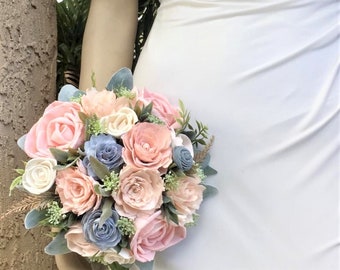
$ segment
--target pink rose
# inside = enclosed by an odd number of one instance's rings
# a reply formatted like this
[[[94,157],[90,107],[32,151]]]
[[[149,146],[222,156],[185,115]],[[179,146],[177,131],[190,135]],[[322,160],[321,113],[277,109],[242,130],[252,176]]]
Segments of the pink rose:
[[[85,240],[83,232],[81,223],[79,222],[69,227],[69,229],[65,235],[65,238],[67,242],[67,247],[72,251],[84,257],[91,257],[98,253],[100,251],[97,246],[93,244],[88,242]]]
[[[48,148],[57,148],[63,150],[67,150],[70,148],[77,148],[85,141],[85,131],[83,123],[80,119],[78,114],[81,110],[81,107],[78,103],[70,102],[53,101],[45,110],[42,116],[27,134],[25,142],[24,149],[28,156],[32,158],[39,157],[53,157]]]
[[[142,169],[126,166],[120,173],[120,185],[118,191],[112,195],[116,203],[115,208],[120,215],[132,218],[145,214],[151,214],[160,207],[163,201],[162,198],[162,193],[164,190],[163,180],[157,170]]]
[[[186,237],[186,228],[182,226],[176,225],[175,223],[171,222],[168,223],[162,215],[161,211],[156,211],[153,215],[146,218],[140,218],[136,219],[135,223],[136,227],[136,232],[131,241],[130,245],[133,252],[137,261],[144,262],[151,261],[154,259],[156,252],[165,250],[167,248],[178,243]]]
[[[93,208],[97,208],[100,203],[100,196],[95,193],[94,188],[95,181],[89,176],[85,174],[78,168],[71,167],[60,171],[57,173],[56,184],[56,191],[59,195],[61,202],[63,205],[63,212],[65,213],[71,211],[77,215],[81,215]]]
[[[176,119],[180,118],[180,116],[179,109],[173,106],[166,97],[162,95],[157,93],[151,92],[145,89],[141,90],[139,90],[138,97],[139,100],[145,105],[146,105],[152,102],[153,104],[153,109],[152,113],[163,121],[169,126],[167,127],[177,128],[180,126],[179,125],[176,120]]]
[[[139,168],[158,169],[161,173],[165,173],[167,168],[172,162],[171,133],[169,129],[165,126],[152,123],[142,122],[144,123],[139,123],[132,127],[130,131],[122,136],[123,144],[124,146],[122,154],[124,160],[126,164]]]
[[[171,190],[167,192],[167,195],[172,201],[179,214],[179,218],[180,224],[184,225],[186,223],[193,221],[192,216],[199,208],[201,203],[203,200],[203,192],[205,189],[205,187],[199,183],[201,183],[200,179],[194,177],[184,176],[179,179],[179,187],[175,190]]]

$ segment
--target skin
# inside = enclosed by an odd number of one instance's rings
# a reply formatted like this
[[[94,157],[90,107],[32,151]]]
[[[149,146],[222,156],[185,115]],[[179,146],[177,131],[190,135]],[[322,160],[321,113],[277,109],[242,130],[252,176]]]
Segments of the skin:
[[[96,87],[99,90],[105,87],[113,73],[122,67],[127,67],[131,68],[133,57],[134,42],[136,33],[137,24],[138,0],[95,0],[91,2],[90,10],[84,35],[82,50],[82,59],[80,79],[80,89],[84,90],[92,86],[91,76],[94,71],[95,75]]]
[[[80,89],[85,90],[93,86],[91,76],[93,72],[95,76],[96,88],[101,90],[105,87],[113,73],[123,67],[127,67],[131,68],[133,57],[134,42],[136,33],[137,24],[138,0],[92,0],[84,35],[82,51],[82,59],[80,79]],[[91,270],[91,266],[87,263],[85,259],[74,253],[63,255],[59,255],[55,256],[57,265],[60,270]]]

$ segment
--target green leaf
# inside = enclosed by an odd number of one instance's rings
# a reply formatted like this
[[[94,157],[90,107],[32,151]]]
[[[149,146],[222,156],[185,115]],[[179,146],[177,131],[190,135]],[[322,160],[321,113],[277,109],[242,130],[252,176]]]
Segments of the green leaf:
[[[25,171],[24,169],[15,169],[15,172],[19,174],[19,175],[23,175]]]
[[[80,157],[76,157],[71,163],[64,165],[58,165],[53,168],[56,170],[63,170],[72,166],[80,159]]]
[[[140,270],[152,270],[153,268],[154,261],[149,261],[151,262],[141,263],[143,262],[138,262],[134,263],[139,267]]]
[[[94,172],[100,179],[105,179],[103,178],[108,177],[110,176],[110,172],[104,164],[99,161],[99,160],[92,156],[90,156],[89,161],[90,159],[90,164]]]
[[[46,209],[42,210],[38,210],[34,209],[32,210],[26,214],[24,221],[24,225],[26,229],[30,229],[35,227],[39,225],[41,221],[45,219],[47,216],[47,211]]]
[[[211,167],[209,166],[208,166],[204,168],[203,171],[206,176],[209,176],[217,174],[217,171]]]
[[[102,209],[102,213],[99,222],[99,226],[101,227],[110,216],[111,218],[112,213],[112,209],[113,201],[109,199],[106,199],[104,203]]]
[[[208,197],[214,196],[218,193],[218,189],[217,188],[210,185],[204,184],[205,188],[204,192],[203,193],[203,197],[204,199]]]
[[[67,163],[69,155],[69,153],[56,148],[51,148],[49,149],[52,154],[57,161],[63,164]]]
[[[94,186],[95,193],[104,197],[110,197],[112,193],[112,191],[106,191],[101,185],[97,184],[95,185]]]
[[[12,192],[16,187],[22,183],[22,177],[21,175],[19,176],[13,180],[10,186],[9,191],[10,189],[9,196],[11,196]]]
[[[109,265],[108,266],[110,270],[125,270],[129,269],[129,267],[125,267],[115,262],[116,263],[113,263]]]
[[[75,87],[73,85],[67,84],[68,85],[64,85],[60,90],[58,96],[58,101],[68,102],[72,100],[72,98],[79,97],[85,94],[85,92],[79,90]]]
[[[66,231],[60,231],[56,236],[45,248],[44,251],[49,255],[55,255],[62,254],[66,254],[72,252],[68,249],[67,245],[67,242],[65,238]]]
[[[123,87],[131,90],[133,87],[133,78],[131,70],[128,68],[124,67],[119,70],[114,74],[113,75],[110,80],[106,87],[106,89],[110,91],[114,91],[116,89]]]
[[[178,218],[178,213],[172,202],[170,201],[171,202],[163,203],[162,207],[163,213],[167,219],[172,221],[176,224],[178,224],[179,223]]]
[[[81,119],[83,123],[86,123],[87,119],[89,118],[86,114],[82,112],[78,112],[78,115],[80,119]]]

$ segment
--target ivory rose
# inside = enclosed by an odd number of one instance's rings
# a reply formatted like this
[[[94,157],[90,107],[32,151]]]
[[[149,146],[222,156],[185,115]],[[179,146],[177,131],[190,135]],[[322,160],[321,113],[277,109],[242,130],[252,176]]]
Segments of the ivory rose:
[[[178,108],[172,105],[166,97],[162,95],[157,93],[151,92],[145,89],[140,89],[138,93],[138,99],[143,102],[144,105],[147,105],[152,102],[153,104],[153,108],[152,113],[155,115],[163,121],[169,126],[167,127],[177,128],[180,126],[179,125],[176,120],[176,119],[180,118],[180,114]]]
[[[60,198],[63,208],[64,213],[71,211],[77,215],[81,215],[92,208],[96,209],[100,203],[100,197],[95,193],[94,188],[95,181],[91,177],[87,175],[81,170],[85,170],[79,161],[78,164],[79,168],[70,167],[60,171],[57,173],[56,184],[56,191]]]
[[[86,241],[84,237],[84,232],[83,234],[82,226],[80,222],[78,222],[69,227],[69,229],[65,235],[65,238],[67,242],[67,247],[72,251],[84,257],[91,257],[95,255],[95,254],[99,252],[99,248],[95,245]]]
[[[126,164],[139,168],[158,169],[161,173],[165,173],[167,168],[172,162],[171,133],[169,129],[165,126],[152,123],[143,122],[137,124],[127,133],[122,136],[124,146],[122,155]]]
[[[55,182],[56,174],[56,170],[53,168],[57,165],[57,161],[55,159],[47,158],[34,158],[27,162],[25,167],[25,171],[22,177],[22,185],[24,189],[33,194],[37,195],[45,192],[49,190]]]
[[[142,215],[152,213],[162,205],[162,193],[164,190],[163,180],[157,170],[139,169],[133,167],[127,166],[120,173],[119,180],[120,178],[120,185],[118,191],[112,195],[116,203],[115,208],[120,215],[132,218]]]
[[[201,183],[201,179],[194,177],[184,176],[179,179],[179,185],[177,189],[168,191],[166,195],[170,198],[176,209],[178,211],[180,224],[184,225],[186,223],[193,221],[192,216],[199,208],[201,203],[203,200],[203,192],[205,189],[205,187],[199,183]]]
[[[126,248],[121,248],[119,252],[118,252],[113,248],[111,248],[106,250],[98,253],[98,256],[103,256],[103,259],[105,263],[111,264],[115,262],[119,263],[121,265],[126,265],[134,263],[135,259],[133,255],[132,251]]]
[[[177,225],[170,221],[165,220],[160,210],[148,217],[144,218],[137,218],[135,221],[136,228],[136,232],[132,239],[130,244],[132,252],[137,260],[143,262],[151,261],[154,259],[156,252],[165,250],[167,248],[178,243],[186,237],[186,228],[182,226]]]
[[[77,148],[85,141],[85,131],[83,123],[80,119],[78,114],[81,110],[81,106],[77,103],[73,102],[69,102],[53,101],[45,110],[41,118],[33,126],[28,133],[25,140],[24,149],[27,155],[32,158],[37,157],[53,157],[49,149],[50,148],[57,148],[61,150],[67,150],[70,148]]]
[[[100,122],[103,129],[105,133],[109,134],[117,138],[119,138],[125,133],[129,131],[135,124],[138,120],[138,118],[136,114],[132,109],[127,107],[123,107],[116,112],[108,116],[106,116],[100,119]]]

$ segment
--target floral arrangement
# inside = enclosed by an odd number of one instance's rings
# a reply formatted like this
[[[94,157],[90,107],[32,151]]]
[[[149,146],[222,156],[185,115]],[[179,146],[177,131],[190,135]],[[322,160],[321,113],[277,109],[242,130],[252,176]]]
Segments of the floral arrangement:
[[[217,172],[209,166],[209,150],[213,142],[213,137],[208,138],[207,127],[196,120],[195,128],[190,122],[190,115],[180,100],[177,106],[170,104],[165,96],[147,90],[134,88],[132,72],[128,69],[124,68],[114,74],[106,89],[99,91],[93,87],[83,92],[70,85],[64,86],[59,93],[58,100],[51,103],[26,135],[19,139],[18,144],[30,158],[25,164],[25,169],[16,169],[19,174],[10,187],[11,193],[16,187],[28,193],[25,205],[31,208],[25,218],[25,228],[30,229],[37,226],[50,226],[54,232],[53,239],[45,248],[46,253],[52,255],[75,252],[91,261],[107,265],[109,269],[128,269],[134,264],[143,269],[151,269],[155,254],[183,240],[186,236],[186,230],[196,222],[198,216],[197,212],[205,196],[216,190],[203,181],[208,176]]]

